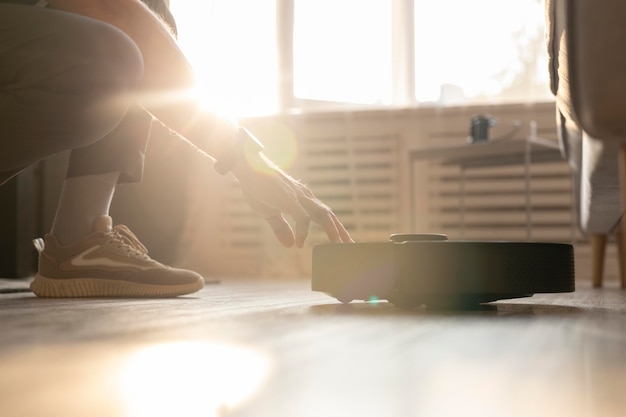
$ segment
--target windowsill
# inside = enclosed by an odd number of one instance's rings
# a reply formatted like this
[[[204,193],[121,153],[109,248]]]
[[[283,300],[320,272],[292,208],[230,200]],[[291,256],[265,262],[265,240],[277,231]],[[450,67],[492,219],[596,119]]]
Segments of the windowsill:
[[[540,108],[547,108],[555,106],[555,100],[547,101],[494,103],[459,105],[437,105],[433,104],[410,106],[386,106],[343,104],[344,103],[330,103],[326,102],[327,105],[309,106],[306,108],[295,108],[286,112],[263,116],[254,116],[242,118],[247,120],[289,117],[308,117],[318,118],[344,116],[349,115],[352,117],[363,117],[367,118],[384,115],[413,113],[421,115],[436,114],[444,113],[448,114],[471,113],[502,113],[515,112],[522,108],[528,109],[533,107]]]

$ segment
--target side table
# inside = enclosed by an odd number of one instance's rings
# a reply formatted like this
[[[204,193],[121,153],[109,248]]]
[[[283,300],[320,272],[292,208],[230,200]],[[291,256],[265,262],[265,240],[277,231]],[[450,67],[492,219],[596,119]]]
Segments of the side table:
[[[537,137],[536,130],[536,124],[533,120],[530,124],[530,135],[524,138],[494,140],[469,144],[423,148],[414,149],[409,152],[411,228],[415,233],[416,223],[416,208],[415,163],[420,160],[439,160],[442,165],[458,165],[461,171],[460,180],[460,209],[461,239],[464,235],[465,223],[465,194],[466,170],[471,168],[490,167],[509,165],[523,165],[526,220],[526,237],[529,241],[532,237],[531,173],[531,164],[538,162],[552,162],[564,160],[558,141]]]

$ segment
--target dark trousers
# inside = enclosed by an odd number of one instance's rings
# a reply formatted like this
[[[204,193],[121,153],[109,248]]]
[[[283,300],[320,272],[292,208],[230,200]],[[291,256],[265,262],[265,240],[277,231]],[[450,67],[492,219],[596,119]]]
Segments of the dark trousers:
[[[68,176],[90,175],[117,171],[121,172],[121,181],[139,181],[142,174],[144,158],[152,117],[136,104],[132,96],[143,72],[143,60],[137,47],[127,35],[110,25],[93,19],[53,10],[20,5],[0,3],[0,184],[29,165],[56,153],[71,150]]]

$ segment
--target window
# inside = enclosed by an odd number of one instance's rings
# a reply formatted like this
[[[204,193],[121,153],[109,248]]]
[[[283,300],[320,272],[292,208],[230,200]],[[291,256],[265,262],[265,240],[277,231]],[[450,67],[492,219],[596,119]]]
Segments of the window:
[[[371,104],[391,104],[391,15],[390,0],[296,0],[294,6],[293,70],[294,98],[336,102]]]
[[[212,104],[240,116],[317,108],[369,106],[464,105],[484,103],[551,101],[544,38],[543,0],[208,0],[171,0],[173,12],[178,22],[181,45],[197,70],[203,95],[210,98]]]
[[[545,50],[543,2],[539,0],[441,0],[437,1],[415,0],[414,12],[415,20],[415,89],[417,103],[431,102],[439,104],[470,104],[486,102],[536,101],[549,99],[550,95],[547,59]]]

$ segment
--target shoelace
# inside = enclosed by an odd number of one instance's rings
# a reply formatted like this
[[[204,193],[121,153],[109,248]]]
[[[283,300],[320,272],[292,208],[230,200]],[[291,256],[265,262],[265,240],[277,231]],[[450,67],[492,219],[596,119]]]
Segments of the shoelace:
[[[128,250],[134,254],[146,258],[148,257],[148,249],[145,247],[128,227],[124,225],[115,225],[109,234],[115,241]]]

